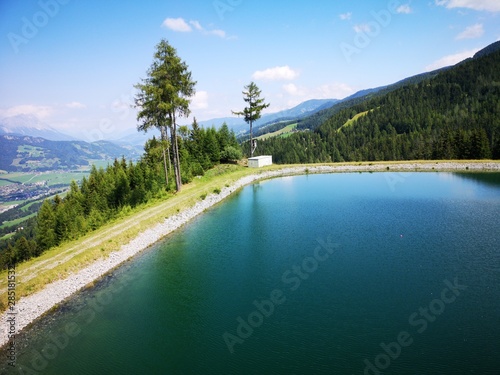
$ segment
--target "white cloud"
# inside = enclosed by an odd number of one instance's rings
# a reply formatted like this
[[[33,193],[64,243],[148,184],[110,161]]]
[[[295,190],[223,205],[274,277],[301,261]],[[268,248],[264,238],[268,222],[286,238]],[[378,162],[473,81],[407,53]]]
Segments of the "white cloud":
[[[349,13],[340,14],[339,17],[341,20],[350,20],[352,17],[352,12],[348,12]]]
[[[412,10],[409,4],[405,4],[400,6],[396,9],[397,14],[398,13],[401,14],[408,14],[412,13]]]
[[[481,37],[484,33],[484,29],[482,24],[476,24],[468,27],[456,37],[457,40],[468,39],[472,39]]]
[[[341,99],[353,94],[355,90],[348,85],[344,83],[338,83],[326,84],[313,88],[300,87],[292,83],[283,85],[283,89],[287,95],[296,97],[300,97],[300,101],[311,99]]]
[[[473,56],[480,49],[474,49],[455,54],[446,56],[434,62],[426,67],[426,71],[430,71],[438,69],[444,67],[454,65],[468,58]]]
[[[219,29],[215,29],[215,30],[208,31],[207,34],[209,34],[217,36],[222,38],[226,38],[226,34],[225,31]]]
[[[174,31],[179,32],[188,32],[192,31],[192,29],[190,25],[182,18],[166,18],[162,24],[162,26]]]
[[[203,27],[199,21],[195,20],[191,20],[187,22],[182,18],[166,18],[161,26],[177,32],[192,32],[193,29],[205,35],[213,35],[225,39],[229,40],[236,39],[236,37],[227,37],[225,30],[218,29],[208,30]]]
[[[9,117],[19,115],[33,115],[39,119],[43,119],[49,117],[53,113],[53,109],[48,106],[26,105],[20,105],[12,107],[5,109],[0,109],[0,117]]]
[[[500,1],[496,0],[435,0],[436,5],[440,6],[444,6],[449,9],[458,8],[466,8],[481,11],[500,12]]]
[[[256,71],[252,76],[253,79],[260,80],[292,80],[298,77],[299,75],[298,71],[293,70],[287,65],[285,66],[279,66],[261,71]]]
[[[303,89],[299,89],[295,84],[291,83],[283,85],[283,88],[286,93],[293,96],[301,96],[305,95],[305,91]]]
[[[203,28],[199,22],[195,20],[191,20],[189,23],[196,29],[201,31],[202,29],[203,31]]]
[[[356,24],[353,28],[356,33],[369,33],[371,30],[370,25],[366,24]]]
[[[208,108],[208,92],[206,91],[197,91],[194,97],[192,98],[191,103],[191,108],[194,110],[204,109]]]
[[[73,101],[74,102],[67,103],[66,106],[67,108],[74,109],[83,109],[87,106],[79,102]]]
[[[344,83],[335,83],[331,84],[325,84],[317,88],[315,97],[321,99],[333,99],[331,98],[340,99],[347,97],[355,92],[353,88],[348,85]]]

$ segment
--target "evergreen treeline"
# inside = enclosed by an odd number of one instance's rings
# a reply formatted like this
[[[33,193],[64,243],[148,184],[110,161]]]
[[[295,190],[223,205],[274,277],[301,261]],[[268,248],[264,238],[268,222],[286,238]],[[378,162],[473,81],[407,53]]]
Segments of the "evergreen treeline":
[[[436,159],[471,159],[500,158],[500,50],[488,55],[469,60],[430,79],[402,87],[385,95],[377,97],[338,112],[312,131],[308,130],[296,133],[286,138],[272,138],[259,142],[259,154],[273,154],[273,160],[277,163],[310,163],[319,162]],[[349,123],[358,113],[358,117]]]
[[[3,269],[9,264],[15,263],[38,256],[44,251],[65,241],[75,239],[98,228],[124,211],[144,203],[166,191],[175,191],[172,167],[167,167],[169,176],[165,176],[164,163],[171,164],[171,160],[163,160],[163,151],[169,144],[153,138],[146,143],[144,156],[136,163],[128,162],[123,158],[115,161],[105,169],[93,166],[89,177],[83,179],[80,185],[73,181],[64,199],[57,195],[52,199],[46,199],[41,206],[36,217],[22,223],[24,229],[18,232],[9,240],[0,242],[0,265]],[[191,129],[181,126],[178,138],[182,179],[184,183],[188,182],[195,176],[200,175],[220,162],[227,162],[240,159],[243,154],[234,134],[225,124],[218,130],[211,128],[205,129],[198,126],[195,120]]]

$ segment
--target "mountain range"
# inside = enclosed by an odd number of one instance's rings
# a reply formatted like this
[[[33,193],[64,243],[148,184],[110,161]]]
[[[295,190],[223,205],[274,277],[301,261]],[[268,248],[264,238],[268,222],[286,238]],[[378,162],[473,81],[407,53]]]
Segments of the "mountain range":
[[[2,151],[0,158],[0,169],[11,171],[28,170],[26,169],[74,168],[88,165],[90,160],[111,160],[112,158],[124,156],[135,160],[141,153],[145,141],[158,133],[153,131],[145,134],[132,130],[122,138],[114,141],[85,142],[76,140],[32,116],[26,114],[0,119],[0,144]],[[478,61],[500,51],[500,42],[496,42],[476,53],[474,57],[465,60],[452,67],[448,67],[410,77],[390,85],[362,90],[344,99],[318,99],[306,101],[288,110],[263,115],[254,125],[255,130],[261,128],[261,134],[265,133],[268,127],[274,131],[281,125],[285,126],[292,121],[297,121],[297,130],[317,130],[321,125],[324,133],[325,124],[330,123],[339,114],[344,119],[346,113],[358,113],[365,108],[362,104],[390,95],[391,101],[399,100],[403,96],[423,83],[430,85],[434,79],[449,74],[449,81],[455,80],[454,87],[467,85],[478,77],[471,76],[464,80],[455,78],[460,67],[474,64],[476,70],[482,71]],[[219,127],[224,123],[237,134],[244,135],[248,130],[248,125],[239,117],[227,117],[198,122],[203,127]],[[392,124],[400,122],[401,114],[396,108],[393,113],[398,117],[391,119]],[[373,106],[362,112],[361,115],[369,114],[379,108]],[[345,127],[341,126],[336,132],[345,131]],[[493,88],[499,83],[495,81],[490,84]],[[451,118],[450,114],[437,114]],[[487,133],[490,137],[494,135],[488,129]],[[481,89],[481,83],[475,83]],[[500,100],[497,96],[491,100]],[[429,113],[436,110],[429,108]],[[494,150],[494,144],[489,146]]]
[[[0,135],[10,134],[13,135],[24,135],[34,137],[40,137],[48,140],[57,141],[72,141],[76,139],[57,130],[48,124],[41,121],[33,115],[22,114],[0,119]]]
[[[290,109],[268,114],[264,114],[261,118],[252,124],[256,128],[281,121],[291,120],[303,118],[311,115],[325,108],[329,108],[340,100],[337,99],[312,99],[301,103],[298,105]],[[248,131],[248,124],[244,122],[243,117],[226,117],[222,118],[216,118],[198,122],[198,124],[204,127],[209,127],[214,126],[218,128],[224,123],[238,135]]]
[[[141,155],[144,144],[150,138],[154,136],[159,137],[159,132],[155,129],[145,133],[131,130],[121,138],[111,141],[88,142],[77,140],[30,115],[18,115],[0,119],[0,147],[3,151],[0,155],[0,170],[11,172],[18,171],[41,171],[62,169],[71,170],[87,167],[97,160],[112,160],[123,156],[134,161]],[[317,99],[304,102],[290,109],[262,116],[260,120],[256,122],[257,126],[284,120],[304,118],[324,108],[328,108],[339,101],[335,99]],[[209,127],[213,126],[220,127],[224,122],[236,133],[244,133],[249,126],[240,118],[222,118],[200,122],[201,126]]]
[[[116,158],[124,157],[129,160],[135,160],[141,155],[138,151],[131,147],[124,147],[108,141],[99,141],[90,143],[82,141],[60,141],[48,140],[40,137],[6,134],[0,135],[0,170],[11,172],[24,172],[56,170],[74,170],[82,168],[89,168],[92,163],[96,161],[112,161]]]

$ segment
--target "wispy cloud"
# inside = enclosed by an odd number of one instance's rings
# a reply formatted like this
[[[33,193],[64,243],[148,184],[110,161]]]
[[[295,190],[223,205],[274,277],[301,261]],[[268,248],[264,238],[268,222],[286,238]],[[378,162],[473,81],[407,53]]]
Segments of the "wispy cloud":
[[[260,80],[293,80],[299,76],[299,72],[292,69],[287,65],[285,66],[279,66],[260,71],[256,71],[252,76],[253,79]]]
[[[164,27],[176,32],[191,32],[192,30],[191,26],[182,18],[167,18],[162,22],[162,27]]]
[[[221,38],[226,38],[226,32],[224,30],[216,29],[215,30],[211,30],[206,32],[208,34],[217,36]]]
[[[191,108],[195,110],[208,108],[208,98],[209,96],[207,91],[197,91],[191,101]]]
[[[426,71],[430,71],[438,69],[444,67],[454,65],[468,58],[473,56],[480,49],[474,49],[454,54],[445,56],[437,60],[426,67]]]
[[[196,29],[201,31],[202,29],[203,31],[203,28],[199,22],[194,20],[191,20],[189,23]]]
[[[68,108],[73,109],[83,109],[87,106],[79,102],[74,101],[69,103],[68,102],[65,106]]]
[[[315,89],[315,96],[318,98],[330,99],[333,98],[339,99],[344,98],[354,93],[355,90],[347,84],[343,83],[334,83],[330,84],[325,84],[320,86]]]
[[[178,32],[192,32],[193,29],[205,35],[211,35],[219,37],[223,39],[235,39],[235,37],[228,37],[225,31],[220,29],[213,29],[209,30],[204,28],[199,21],[195,20],[186,21],[182,18],[166,18],[162,24],[162,27],[167,28],[173,31]]]
[[[300,88],[296,85],[293,83],[290,83],[283,85],[283,90],[288,94],[294,96],[302,96],[306,94],[306,92],[305,90]]]
[[[397,14],[398,13],[401,14],[408,14],[412,13],[412,10],[409,4],[405,4],[400,6],[396,9]]]
[[[369,24],[355,24],[353,28],[356,33],[366,33],[370,32],[371,29]]]
[[[282,86],[283,90],[287,94],[303,101],[309,99],[339,99],[344,98],[354,93],[354,89],[348,85],[344,83],[337,83],[325,84],[317,87],[311,88],[302,87],[297,85],[293,83],[289,83]]]
[[[348,12],[346,13],[340,14],[339,17],[341,20],[350,20],[352,17],[352,12]]]
[[[29,105],[20,105],[12,107],[5,109],[0,109],[0,117],[9,117],[19,115],[33,115],[39,119],[43,119],[49,117],[54,112],[52,107],[46,106],[33,105],[27,104]]]
[[[473,39],[481,37],[484,33],[484,29],[482,24],[476,24],[466,28],[464,31],[457,35],[456,39],[458,40],[467,39]]]
[[[444,6],[449,9],[458,8],[466,8],[475,10],[479,11],[500,12],[500,1],[496,0],[435,0],[436,5],[440,6]]]

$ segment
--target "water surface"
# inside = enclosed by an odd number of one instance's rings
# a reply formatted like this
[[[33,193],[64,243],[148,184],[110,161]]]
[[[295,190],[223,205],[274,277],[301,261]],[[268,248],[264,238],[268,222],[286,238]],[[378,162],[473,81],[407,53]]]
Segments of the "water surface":
[[[249,186],[194,220],[160,244],[146,251],[99,283],[96,288],[81,293],[20,338],[16,372],[21,368],[47,374],[375,374],[500,374],[500,308],[500,174],[402,173],[352,173],[287,177],[265,181]]]

